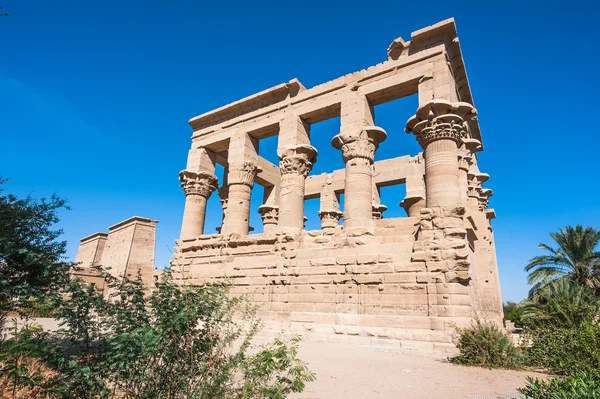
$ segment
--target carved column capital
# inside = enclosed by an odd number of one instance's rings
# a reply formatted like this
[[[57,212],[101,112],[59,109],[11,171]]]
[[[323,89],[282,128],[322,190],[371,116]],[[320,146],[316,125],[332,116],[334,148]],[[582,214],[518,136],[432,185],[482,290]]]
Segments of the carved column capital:
[[[343,216],[343,213],[338,210],[322,210],[317,213],[321,221],[321,228],[323,229],[334,228],[338,226],[340,218]]]
[[[366,159],[372,164],[374,160],[375,153],[380,143],[386,139],[387,135],[384,129],[374,126],[365,127],[360,130],[356,130],[345,132],[341,132],[332,139],[332,146],[337,149],[341,149],[343,159],[346,163],[350,160],[356,158],[362,158]]]
[[[288,146],[281,149],[278,155],[280,160],[280,171],[282,176],[287,175],[302,175],[306,177],[312,168],[313,164],[316,162],[317,152],[316,148],[310,145],[297,145],[293,146]]]
[[[179,180],[186,196],[191,195],[199,195],[207,199],[209,198],[212,193],[218,188],[218,178],[212,174],[205,172],[195,172],[186,170],[182,170],[179,174]]]
[[[467,173],[468,185],[468,191],[469,197],[474,197],[479,198],[479,192],[482,188],[482,184],[489,179],[489,175],[485,173]]]
[[[279,207],[275,205],[264,204],[259,207],[258,212],[262,218],[263,225],[277,225],[278,223]]]
[[[481,211],[485,211],[488,207],[489,199],[493,194],[493,190],[489,189],[481,189],[479,192],[479,199],[478,197],[479,209]]]
[[[472,163],[473,158],[470,152],[466,150],[461,149],[458,153],[458,165],[459,169],[463,170],[467,172],[468,172]]]
[[[419,107],[416,114],[408,120],[405,131],[416,135],[417,140],[424,150],[430,142],[442,139],[452,140],[459,144],[462,140],[467,138],[468,134],[467,121],[475,118],[477,113],[475,109],[471,104],[464,102],[459,102],[453,103],[443,100],[434,100]]]
[[[222,185],[217,191],[219,197],[224,210],[225,208],[226,210],[227,200],[228,202],[229,189],[228,185]]]
[[[255,178],[257,173],[261,171],[260,167],[255,163],[250,161],[246,161],[240,165],[236,167],[230,164],[229,168],[228,178],[227,176],[228,186],[236,184],[241,184],[253,187]]]
[[[378,203],[374,203],[372,209],[372,213],[373,219],[378,220],[383,219],[383,213],[388,209],[385,205]]]

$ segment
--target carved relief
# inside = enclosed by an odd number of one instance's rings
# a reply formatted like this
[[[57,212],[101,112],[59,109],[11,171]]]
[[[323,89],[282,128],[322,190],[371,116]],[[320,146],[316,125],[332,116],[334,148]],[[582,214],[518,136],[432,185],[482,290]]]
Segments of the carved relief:
[[[184,170],[179,173],[179,180],[186,196],[191,195],[199,195],[208,199],[212,193],[218,188],[218,180],[216,176],[206,172],[195,172]]]

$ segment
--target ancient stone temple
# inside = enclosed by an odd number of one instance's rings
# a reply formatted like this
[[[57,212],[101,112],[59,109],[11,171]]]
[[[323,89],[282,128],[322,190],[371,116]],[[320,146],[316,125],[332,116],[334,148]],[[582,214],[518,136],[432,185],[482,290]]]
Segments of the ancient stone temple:
[[[154,270],[155,247],[156,225],[158,221],[138,216],[134,216],[109,227],[109,233],[98,232],[81,239],[75,261],[77,267],[72,269],[72,275],[81,279],[85,282],[94,286],[105,294],[109,294],[104,275],[91,266],[99,265],[109,269],[113,276],[135,278],[139,274],[145,286],[151,288],[156,280],[160,277],[160,273]]]
[[[349,341],[369,345],[386,345],[407,350],[430,351],[452,351],[451,334],[454,327],[464,325],[477,316],[501,323],[502,309],[493,231],[490,223],[496,213],[487,207],[492,191],[481,186],[489,177],[478,169],[478,156],[484,148],[453,18],[412,33],[410,42],[399,38],[390,43],[385,62],[308,89],[295,79],[189,120],[193,133],[186,169],[178,174],[186,199],[180,238],[173,262],[174,278],[181,283],[230,280],[233,294],[244,294],[259,305],[264,319],[272,327],[300,332],[313,339]],[[386,131],[377,125],[373,106],[418,93],[419,106],[404,128],[423,148],[419,155],[374,161],[378,148],[385,145]],[[342,127],[331,143],[345,163],[345,169],[314,176],[307,176],[317,158],[317,149],[311,145],[311,124],[339,116]],[[385,206],[380,203],[380,188],[405,183],[407,196],[396,201],[406,212],[406,217],[384,219]],[[205,234],[204,227],[207,199],[216,192],[220,196],[224,215],[219,234]],[[249,235],[250,196],[255,183],[264,187],[264,200],[259,209],[265,232]],[[304,230],[304,200],[320,197],[321,230]],[[258,155],[259,140],[277,135],[279,165],[275,165]],[[219,181],[214,173],[217,163],[225,167],[224,181]],[[343,213],[339,204],[343,193]]]

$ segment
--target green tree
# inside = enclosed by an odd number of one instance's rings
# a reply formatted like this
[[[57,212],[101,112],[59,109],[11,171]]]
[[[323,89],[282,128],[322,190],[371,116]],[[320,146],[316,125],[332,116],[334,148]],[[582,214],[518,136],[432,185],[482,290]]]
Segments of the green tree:
[[[545,250],[547,254],[533,257],[524,270],[529,272],[528,283],[532,285],[530,296],[536,294],[541,289],[553,282],[565,278],[583,285],[596,289],[600,288],[600,253],[596,248],[600,240],[600,232],[592,227],[584,228],[581,224],[574,227],[570,226],[550,234],[559,247],[555,248],[545,244],[539,244],[540,248]]]
[[[68,278],[71,264],[65,261],[66,242],[57,240],[63,231],[52,227],[59,221],[58,210],[68,209],[65,200],[55,195],[37,200],[31,197],[19,198],[11,194],[5,194],[2,185],[8,181],[0,176],[0,316],[11,310],[18,310],[30,298],[41,298],[45,295],[57,293]]]
[[[503,307],[504,315],[504,321],[509,320],[514,323],[515,327],[519,328],[523,327],[522,318],[524,307],[521,303],[518,303],[509,301],[504,303]]]
[[[586,321],[592,321],[597,313],[600,312],[600,302],[591,288],[578,284],[577,282],[566,279],[561,279],[550,284],[541,289],[529,300],[523,305],[522,320],[528,329],[544,326],[552,328],[568,328],[575,327]]]

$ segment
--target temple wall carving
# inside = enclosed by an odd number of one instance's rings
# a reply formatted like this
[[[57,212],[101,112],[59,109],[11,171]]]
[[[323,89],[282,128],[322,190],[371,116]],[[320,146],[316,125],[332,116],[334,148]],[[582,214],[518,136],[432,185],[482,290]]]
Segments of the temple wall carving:
[[[180,174],[186,200],[181,233],[174,256],[173,273],[177,282],[230,281],[233,295],[245,295],[259,305],[265,321],[271,328],[292,330],[316,339],[345,341],[423,351],[453,351],[451,335],[454,326],[467,325],[475,316],[502,323],[502,306],[491,219],[496,215],[488,206],[492,191],[482,186],[489,176],[479,171],[478,155],[484,148],[453,19],[411,33],[411,42],[398,38],[389,46],[387,61],[308,89],[296,79],[191,119],[192,143],[186,167]],[[377,150],[386,144],[387,133],[377,125],[374,106],[417,93],[420,104],[408,121],[398,120],[423,148],[419,155],[377,160]],[[310,137],[311,124],[339,116],[342,126],[332,142],[346,168],[318,175],[309,174],[319,157]],[[203,231],[207,199],[218,190],[224,216],[218,235]],[[250,195],[256,183],[264,188],[264,201],[258,209],[263,221],[263,233],[249,234]],[[305,230],[304,201],[319,198],[321,230]],[[258,155],[259,140],[277,135],[279,165],[275,165]],[[392,203],[382,203],[380,188],[400,184],[406,185],[406,195]],[[386,218],[385,212],[391,206],[404,208],[407,217]],[[216,165],[223,165],[225,172],[221,183],[215,176]]]

